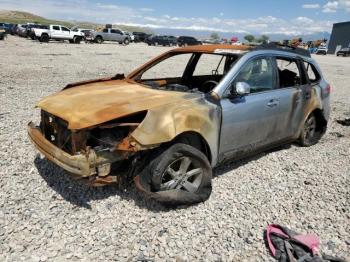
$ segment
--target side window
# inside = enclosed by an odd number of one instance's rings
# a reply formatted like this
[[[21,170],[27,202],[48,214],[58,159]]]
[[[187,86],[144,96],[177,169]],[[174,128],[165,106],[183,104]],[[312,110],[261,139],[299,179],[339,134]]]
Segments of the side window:
[[[60,27],[58,26],[53,26],[53,28],[52,26],[53,30],[56,30],[60,31]]]
[[[198,76],[219,75],[223,75],[224,73],[225,56],[221,55],[206,54],[202,54],[196,66],[193,76]]]
[[[192,55],[193,54],[178,54],[180,55],[175,55],[168,58],[162,61],[150,68],[142,74],[141,80],[163,79],[172,78],[181,78],[183,75],[187,65]]]
[[[65,27],[61,27],[62,31],[71,31],[69,29]]]
[[[276,58],[278,72],[279,80],[279,84],[280,88],[284,88],[296,86],[300,86],[302,84],[301,79],[301,74],[296,60],[287,58]]]
[[[274,89],[274,69],[272,59],[266,57],[257,58],[252,60],[245,65],[239,73],[235,79],[235,83],[242,82],[248,83],[251,89],[250,93],[255,93]]]
[[[118,30],[113,29],[112,28],[111,33],[119,34],[122,34],[120,30]]]
[[[105,28],[105,30],[104,28],[102,32],[104,33],[108,33],[108,29]]]
[[[305,69],[307,73],[309,79],[311,83],[315,83],[319,82],[320,78],[320,76],[318,72],[314,66],[315,65],[309,64],[311,63],[304,62]]]

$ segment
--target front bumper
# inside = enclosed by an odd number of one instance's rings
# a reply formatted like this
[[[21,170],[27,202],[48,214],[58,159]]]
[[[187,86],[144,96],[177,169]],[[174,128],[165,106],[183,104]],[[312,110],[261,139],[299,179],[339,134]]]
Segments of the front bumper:
[[[109,173],[111,163],[122,160],[126,157],[124,155],[118,152],[97,152],[91,149],[87,152],[83,154],[70,155],[53,144],[45,138],[41,131],[39,127],[34,125],[31,121],[28,125],[28,134],[31,141],[38,150],[48,159],[64,169],[69,172],[82,178],[93,176],[95,175],[103,177],[107,176]]]

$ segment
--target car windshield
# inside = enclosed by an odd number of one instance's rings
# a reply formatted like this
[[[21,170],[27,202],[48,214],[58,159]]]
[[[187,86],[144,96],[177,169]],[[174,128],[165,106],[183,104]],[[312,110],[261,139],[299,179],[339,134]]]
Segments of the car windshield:
[[[160,58],[144,68],[141,68],[139,72],[134,75],[133,80],[146,86],[157,89],[176,91],[209,93],[214,89],[237,61],[241,57],[237,54],[195,53],[197,52],[182,53],[184,52],[174,53],[171,52]]]

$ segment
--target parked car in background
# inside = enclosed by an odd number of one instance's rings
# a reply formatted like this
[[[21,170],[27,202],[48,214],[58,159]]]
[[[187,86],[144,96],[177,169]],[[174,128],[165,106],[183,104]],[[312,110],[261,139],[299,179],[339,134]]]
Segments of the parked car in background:
[[[11,27],[10,32],[11,35],[16,35],[17,33],[18,24],[15,24]]]
[[[318,47],[315,54],[320,55],[327,55],[328,50],[327,47],[323,46],[319,46],[321,47]]]
[[[122,31],[124,34],[129,36],[130,40],[130,42],[135,42],[135,35],[134,37],[133,33],[126,31]]]
[[[145,42],[145,41],[149,36],[149,35],[143,32],[133,32],[132,34],[134,35],[135,39],[134,41],[137,42]]]
[[[1,22],[0,25],[0,40],[4,40],[6,36],[6,31],[4,26]]]
[[[151,46],[151,45],[158,46],[158,45],[165,46],[176,46],[177,44],[177,38],[173,36],[157,35],[149,37],[145,41],[146,43]]]
[[[87,41],[92,41],[94,40],[93,36],[94,30],[92,29],[76,28],[72,28],[70,29],[74,32],[78,32],[84,35],[84,40]]]
[[[129,35],[123,33],[123,31],[119,29],[111,28],[105,28],[100,32],[93,32],[93,36],[94,42],[101,44],[102,43],[105,41],[112,41],[117,42],[120,44],[128,45],[130,43],[130,39]]]
[[[17,27],[17,35],[23,37],[27,37],[27,30],[28,24],[19,24]]]
[[[183,46],[200,45],[203,43],[201,42],[195,38],[190,36],[180,36],[177,41],[179,46],[181,47]]]
[[[49,42],[49,40],[67,40],[71,43],[74,43],[79,44],[84,38],[84,34],[80,32],[76,32],[72,31],[66,27],[65,26],[57,25],[49,25],[48,29],[35,28],[34,30],[35,36],[40,42]]]
[[[350,47],[346,47],[348,48],[343,48],[336,53],[336,56],[343,56],[345,57],[350,56]]]
[[[6,34],[10,34],[11,32],[11,30],[14,25],[15,24],[7,23],[0,23],[0,27],[1,27],[5,30]]]
[[[27,28],[27,37],[29,37],[33,40],[37,39],[35,34],[34,29],[49,29],[49,26],[48,25],[34,24],[33,25],[29,25]]]

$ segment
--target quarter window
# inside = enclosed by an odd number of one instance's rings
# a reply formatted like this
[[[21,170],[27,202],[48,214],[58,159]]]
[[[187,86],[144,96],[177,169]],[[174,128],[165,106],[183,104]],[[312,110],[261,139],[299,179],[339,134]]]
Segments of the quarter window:
[[[316,83],[320,80],[320,76],[318,72],[314,66],[315,65],[313,65],[309,63],[305,62],[304,64],[305,68],[306,71],[310,82],[312,83]]]
[[[251,93],[255,93],[274,89],[274,72],[271,58],[262,57],[264,58],[257,58],[249,62],[243,68],[237,76],[234,83],[243,82],[248,83],[251,89]]]

